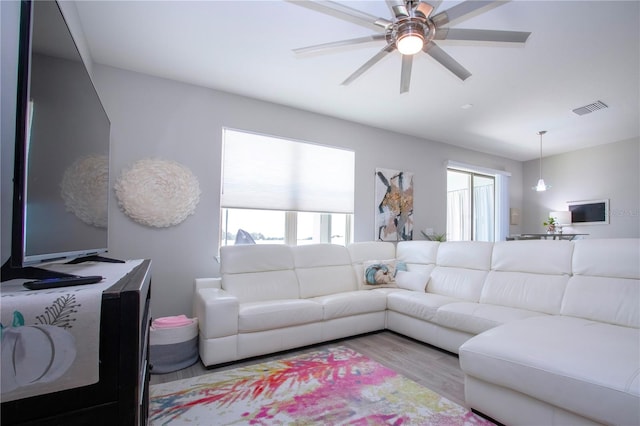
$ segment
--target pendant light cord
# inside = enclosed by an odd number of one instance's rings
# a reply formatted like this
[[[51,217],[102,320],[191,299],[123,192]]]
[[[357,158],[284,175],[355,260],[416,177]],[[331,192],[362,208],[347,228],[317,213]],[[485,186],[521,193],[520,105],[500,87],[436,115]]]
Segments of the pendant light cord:
[[[542,135],[540,132],[540,147],[539,166],[539,179],[543,178],[542,177]]]
[[[539,131],[540,139],[540,151],[539,170],[539,179],[542,179],[542,138],[546,131]]]

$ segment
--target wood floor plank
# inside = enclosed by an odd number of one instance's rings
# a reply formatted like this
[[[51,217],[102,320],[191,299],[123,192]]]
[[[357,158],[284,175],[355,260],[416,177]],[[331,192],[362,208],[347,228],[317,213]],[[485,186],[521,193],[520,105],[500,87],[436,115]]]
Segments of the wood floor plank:
[[[190,367],[167,374],[151,374],[150,385],[193,377],[201,375],[283,358],[310,351],[341,345],[348,347],[461,405],[466,406],[464,398],[464,374],[460,368],[457,355],[444,351],[440,349],[390,331],[384,331],[357,336],[330,342],[254,358],[207,369],[200,361]]]

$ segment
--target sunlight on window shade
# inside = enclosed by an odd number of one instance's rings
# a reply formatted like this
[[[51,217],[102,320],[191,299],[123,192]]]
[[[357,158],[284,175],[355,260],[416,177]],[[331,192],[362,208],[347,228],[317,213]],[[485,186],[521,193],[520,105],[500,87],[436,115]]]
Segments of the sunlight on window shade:
[[[354,208],[354,169],[355,157],[353,151],[232,130],[224,129],[223,140],[223,176],[221,206],[228,208],[246,208],[317,212],[352,213]]]

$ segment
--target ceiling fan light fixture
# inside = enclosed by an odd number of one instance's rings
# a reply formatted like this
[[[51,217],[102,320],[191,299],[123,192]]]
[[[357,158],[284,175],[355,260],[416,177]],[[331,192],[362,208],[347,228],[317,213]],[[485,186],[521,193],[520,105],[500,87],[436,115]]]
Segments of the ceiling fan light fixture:
[[[437,42],[444,40],[521,43],[525,43],[530,34],[529,32],[458,28],[449,28],[446,24],[465,19],[485,11],[488,5],[504,5],[506,1],[488,1],[466,0],[434,15],[435,9],[439,7],[441,0],[385,0],[393,16],[389,19],[380,18],[358,9],[354,9],[337,1],[301,0],[293,3],[354,23],[376,29],[378,33],[368,36],[294,49],[295,54],[321,51],[330,48],[366,43],[370,41],[383,41],[387,44],[377,53],[345,79],[341,84],[345,86],[352,82],[385,57],[396,50],[400,51],[402,63],[400,79],[400,94],[409,92],[413,62],[413,56],[422,51],[462,81],[466,80],[471,74],[464,66],[439,47]]]
[[[424,35],[416,25],[406,25],[399,30],[396,42],[396,46],[399,52],[404,55],[413,55],[421,51],[424,45]]]

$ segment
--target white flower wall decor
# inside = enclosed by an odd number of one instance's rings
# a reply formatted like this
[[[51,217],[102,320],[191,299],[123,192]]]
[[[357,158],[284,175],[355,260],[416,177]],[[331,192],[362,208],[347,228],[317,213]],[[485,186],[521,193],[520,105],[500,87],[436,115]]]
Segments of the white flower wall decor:
[[[79,219],[90,225],[101,228],[107,228],[108,216],[109,162],[106,155],[90,155],[78,159],[70,166],[64,172],[61,184],[61,194],[67,211],[74,213]]]
[[[128,169],[124,170],[116,182],[114,187],[119,206],[125,214],[138,223],[149,226],[158,228],[174,226],[182,222],[195,211],[201,193],[198,180],[188,168],[174,161],[155,159],[144,159],[136,162]]]

